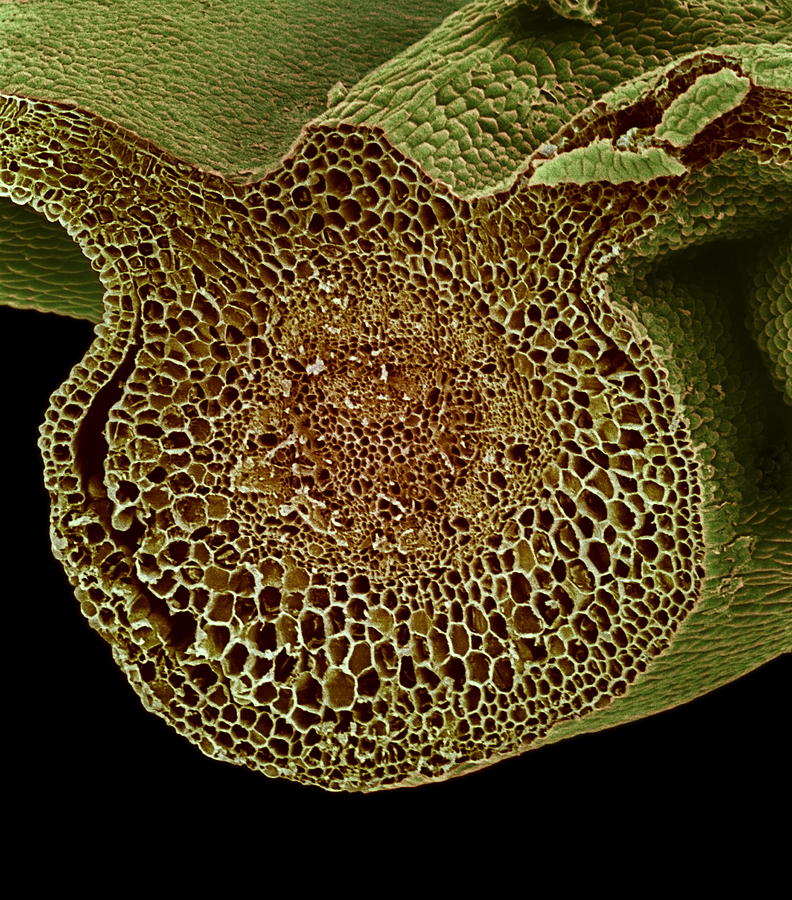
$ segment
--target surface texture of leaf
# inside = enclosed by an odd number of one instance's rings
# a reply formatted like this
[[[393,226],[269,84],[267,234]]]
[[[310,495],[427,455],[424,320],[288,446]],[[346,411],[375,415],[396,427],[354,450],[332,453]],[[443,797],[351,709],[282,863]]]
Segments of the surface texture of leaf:
[[[96,322],[101,320],[103,291],[97,276],[91,270],[85,258],[60,224],[50,222],[28,207],[1,200],[0,205],[0,303],[20,308],[28,308],[86,319]]]
[[[364,789],[449,776],[548,740],[628,720],[690,699],[791,648],[792,420],[789,407],[791,104],[784,50],[790,27],[781,4],[746,9],[714,2],[691,17],[679,8],[609,3],[575,23],[535,5],[473,3],[339,101],[267,180],[244,185],[192,168],[85,112],[7,99],[4,190],[61,220],[95,259],[107,292],[107,314],[96,344],[53,403],[43,435],[55,544],[93,625],[104,634],[143,700],[213,755],[335,788]],[[94,208],[109,173],[136,188],[134,203]],[[529,88],[523,119],[515,118],[512,92],[518,69]],[[713,80],[740,87],[727,102],[707,100]],[[676,116],[704,84],[699,116]],[[41,167],[56,146],[59,166]]]
[[[383,126],[393,142],[464,196],[485,192],[508,180],[529,155],[551,139],[571,117],[617,88],[641,91],[643,81],[678,57],[718,47],[728,56],[728,47],[776,80],[788,77],[792,50],[792,10],[787,0],[748,5],[723,0],[685,5],[674,0],[601,3],[597,10],[598,25],[551,16],[540,3],[501,4],[495,0],[479,0],[464,6],[424,39],[365,78],[327,116],[328,121],[341,118]]]
[[[428,32],[463,0],[401,0],[387,3],[301,0],[207,3],[188,0],[106,2],[102,0],[40,0],[0,4],[0,91],[76,103],[128,127],[190,162],[246,178],[274,167],[296,139],[305,123],[325,109],[331,87],[335,96]],[[101,292],[89,273],[80,273],[79,253],[44,223],[36,230],[37,216],[0,209],[0,247],[26,261],[33,278],[25,285],[18,263],[8,270],[0,263],[0,302],[94,319],[101,319]],[[19,215],[25,216],[19,245],[13,245]]]

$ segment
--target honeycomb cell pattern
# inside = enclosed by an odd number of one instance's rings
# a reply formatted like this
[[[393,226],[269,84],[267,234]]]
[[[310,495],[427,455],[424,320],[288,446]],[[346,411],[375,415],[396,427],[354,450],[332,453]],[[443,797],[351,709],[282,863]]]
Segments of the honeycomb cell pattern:
[[[62,224],[92,260],[106,289],[105,318],[87,355],[53,397],[41,435],[55,547],[90,622],[105,638],[142,701],[212,757],[334,790],[370,790],[441,779],[521,751],[560,721],[585,715],[623,693],[669,643],[698,597],[702,552],[699,477],[689,433],[650,346],[609,303],[603,272],[614,251],[653,227],[685,176],[616,185],[605,182],[528,187],[524,176],[496,195],[464,201],[402,156],[378,130],[342,124],[309,128],[290,157],[265,180],[241,185],[184,164],[133,134],[77,108],[8,97],[0,109],[0,188]],[[659,123],[664,105],[654,100],[614,114],[596,108],[576,131],[589,140]],[[745,132],[745,117],[763,98],[753,89],[742,107],[715,124],[711,142],[699,136],[680,158],[692,169]]]

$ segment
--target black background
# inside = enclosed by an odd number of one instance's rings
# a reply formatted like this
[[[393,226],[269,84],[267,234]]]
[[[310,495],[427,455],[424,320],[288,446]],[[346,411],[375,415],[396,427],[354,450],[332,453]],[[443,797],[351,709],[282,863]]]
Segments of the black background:
[[[84,621],[61,570],[49,552],[47,499],[42,485],[36,433],[49,397],[91,341],[91,324],[32,312],[0,308],[2,350],[4,522],[10,533],[2,545],[5,745],[12,755],[6,770],[7,809],[13,821],[68,822],[76,815],[102,829],[150,821],[154,809],[159,819],[232,821],[258,814],[262,830],[307,821],[356,822],[356,840],[363,842],[373,822],[437,822],[456,829],[463,821],[496,822],[507,812],[518,816],[529,834],[549,822],[594,814],[604,829],[615,820],[669,816],[681,824],[722,813],[724,829],[735,806],[755,809],[785,806],[790,788],[790,658],[774,661],[742,679],[682,707],[619,728],[555,744],[454,781],[420,788],[365,795],[334,794],[281,781],[208,759],[154,715],[146,713],[111,658],[110,650]]]

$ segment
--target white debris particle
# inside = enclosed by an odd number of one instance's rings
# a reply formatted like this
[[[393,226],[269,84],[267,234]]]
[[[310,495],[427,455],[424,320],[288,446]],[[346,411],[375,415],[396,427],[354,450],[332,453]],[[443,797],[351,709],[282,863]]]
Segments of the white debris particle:
[[[377,494],[377,498],[385,502],[393,505],[400,509],[403,514],[407,514],[407,510],[401,502],[397,499],[384,493],[378,492]]]
[[[324,361],[317,357],[315,362],[311,364],[306,367],[306,372],[310,375],[315,375],[320,373],[325,370],[326,367]]]
[[[90,516],[82,516],[71,519],[68,523],[70,527],[81,527],[88,524],[90,524],[95,520]]]

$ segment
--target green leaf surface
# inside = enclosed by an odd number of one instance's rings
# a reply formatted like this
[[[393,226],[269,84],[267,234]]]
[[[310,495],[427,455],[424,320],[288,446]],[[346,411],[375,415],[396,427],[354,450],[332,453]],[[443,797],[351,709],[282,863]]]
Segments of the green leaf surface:
[[[86,259],[61,225],[50,222],[27,206],[17,205],[4,199],[0,203],[0,303],[19,308],[27,308],[85,319],[95,322],[101,321],[103,289],[96,275],[91,270]]]
[[[597,8],[598,24],[554,18],[541,3],[502,4],[496,0],[483,0],[465,5],[430,34],[390,62],[365,77],[322,120],[346,120],[382,126],[396,144],[431,173],[465,196],[491,191],[509,180],[526,159],[559,132],[569,119],[614,90],[640,92],[674,59],[719,48],[726,60],[732,53],[767,72],[776,85],[788,76],[792,39],[792,8],[787,0],[745,5],[728,0],[683,5],[675,0],[608,0]]]
[[[116,2],[105,0],[41,0],[0,4],[0,91],[76,103],[138,132],[183,159],[242,178],[258,176],[272,168],[295,141],[305,123],[323,111],[330,99],[339,97],[362,76],[416,41],[462,4],[464,0],[401,0],[387,3],[334,0],[329,2],[261,0],[243,3],[209,3],[190,0],[144,0]],[[95,278],[86,273],[78,252],[54,229],[30,214],[9,210],[5,202],[0,210],[0,246],[4,257],[19,260],[9,268],[0,261],[0,303],[98,320],[101,316],[101,293]],[[31,271],[31,280],[25,284],[22,267]]]
[[[0,5],[0,36],[4,50],[0,62],[0,91],[76,103],[145,136],[180,158],[228,174],[260,175],[276,165],[298,136],[304,124],[325,109],[329,90],[339,82],[351,88],[362,76],[418,40],[461,5],[464,0],[403,0],[386,4],[364,0],[330,0],[326,2],[261,0],[239,3],[178,0],[39,0]]]
[[[557,155],[537,168],[528,183],[549,185],[573,182],[579,184],[596,181],[607,181],[614,184],[649,181],[659,177],[684,174],[686,170],[684,166],[659,148],[647,148],[637,151],[616,149],[608,139],[601,139],[585,147],[576,148]]]
[[[614,691],[594,708],[559,713],[561,701],[536,728],[533,745],[624,722],[688,701],[792,648],[792,418],[789,395],[792,338],[789,211],[792,207],[792,101],[788,85],[790,10],[787,1],[752,5],[604,2],[594,9],[575,4],[501,3],[486,0],[465,5],[428,36],[349,88],[332,90],[334,103],[267,182],[268,205],[248,186],[191,169],[89,114],[47,105],[37,112],[10,98],[6,158],[25,164],[61,133],[66,157],[79,161],[93,145],[118,163],[118,176],[153,203],[149,224],[162,229],[167,206],[150,171],[160,172],[181,219],[167,253],[184,254],[186,264],[163,272],[164,295],[179,322],[181,279],[202,290],[209,277],[214,315],[224,317],[228,358],[243,327],[255,330],[246,307],[215,300],[260,248],[277,247],[261,266],[259,291],[293,282],[278,275],[284,236],[297,230],[317,259],[341,259],[361,216],[374,237],[349,254],[380,252],[387,277],[394,245],[410,256],[418,242],[398,206],[413,204],[434,251],[408,263],[417,283],[461,273],[454,295],[483,292],[474,306],[498,335],[523,329],[523,344],[512,348],[514,367],[523,374],[559,349],[568,336],[562,327],[537,350],[534,325],[558,296],[573,297],[593,333],[603,328],[624,354],[650,353],[658,384],[648,375],[641,390],[675,410],[662,441],[656,431],[647,498],[701,495],[688,524],[653,544],[659,513],[643,517],[637,543],[649,546],[650,596],[669,596],[664,550],[694,559],[700,568],[699,600],[660,657],[650,650],[625,684],[608,668]],[[73,397],[104,396],[151,381],[181,379],[186,356],[159,374],[157,353],[147,376],[129,380],[130,368],[160,333],[145,312],[151,288],[140,278],[157,252],[122,205],[98,226],[69,180],[35,167],[26,174],[7,166],[6,190],[16,202],[29,202],[61,221],[98,261],[109,294],[105,322],[96,345],[55,402],[45,433],[49,483],[56,505],[56,548],[79,591],[86,613],[116,646],[119,659],[149,707],[165,715],[170,688],[148,686],[141,654],[162,645],[157,666],[182,651],[168,646],[169,612],[139,602],[139,584],[156,581],[132,547],[115,601],[133,605],[137,624],[98,618],[96,598],[114,591],[100,557],[86,566],[79,528],[114,540],[143,514],[150,522],[159,499],[138,501],[137,479],[127,474],[126,413],[113,421],[111,467],[80,487],[93,500],[82,518],[56,484],[83,444],[51,444],[70,429],[107,413],[102,401],[62,418]],[[340,160],[312,181],[307,176],[324,134],[332,147],[362,147],[367,135],[381,135],[380,163]],[[580,410],[565,407],[557,420],[590,422],[597,439],[615,432],[605,388]],[[405,783],[419,783],[435,770],[454,775],[525,748],[505,742],[499,752],[453,766],[443,753]],[[488,564],[495,585],[501,565],[531,568],[542,542]],[[326,702],[342,706],[350,689],[348,672],[333,669]],[[331,303],[346,308],[324,269],[315,284]],[[595,519],[602,504],[587,491],[573,504]],[[300,366],[319,380],[326,367],[320,353]],[[322,512],[300,512],[310,527],[329,533]],[[352,190],[352,175],[360,169],[373,184],[359,195]],[[228,221],[257,235],[252,245],[240,244]],[[195,514],[176,505],[175,523],[185,529]],[[90,192],[105,191],[102,173],[89,173]],[[695,454],[694,474],[679,474],[687,452]],[[536,608],[520,627],[542,631]],[[212,656],[214,639],[202,637],[198,655]],[[632,465],[614,443],[612,465]],[[126,246],[131,268],[111,249]],[[511,597],[528,595],[518,578]],[[332,786],[361,787],[338,776]],[[387,633],[385,612],[373,624]],[[17,115],[31,132],[14,131]],[[74,471],[91,471],[81,455]],[[375,214],[376,190],[386,196]],[[553,652],[552,640],[536,654]]]
[[[656,139],[667,141],[676,147],[687,146],[704,127],[741,103],[750,88],[750,79],[738,76],[730,69],[726,68],[710,74],[703,75],[682,95],[667,108],[655,133]]]

